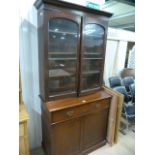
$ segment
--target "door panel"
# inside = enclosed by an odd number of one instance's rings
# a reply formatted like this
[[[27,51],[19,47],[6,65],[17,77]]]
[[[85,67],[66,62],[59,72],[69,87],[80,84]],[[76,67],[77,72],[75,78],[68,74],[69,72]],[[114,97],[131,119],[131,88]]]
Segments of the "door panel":
[[[59,124],[53,126],[53,145],[54,155],[72,155],[77,154],[80,150],[80,120],[78,119],[72,119],[74,120],[67,121],[63,123],[59,123]]]
[[[81,60],[81,67],[80,88],[80,92],[90,91],[97,88],[100,88],[102,84],[103,74],[104,53],[105,47],[105,34],[106,32],[102,22],[94,19],[92,21],[90,20],[84,19],[83,25],[82,40]],[[86,86],[86,83],[90,83],[88,79],[92,79],[91,84],[87,84]],[[92,78],[86,78],[86,74],[87,76]]]
[[[72,14],[62,13],[61,12],[57,13],[53,13],[47,12],[46,22],[48,27],[47,32],[47,39],[48,37],[47,43],[46,54],[47,58],[46,65],[47,68],[46,73],[47,79],[45,79],[47,92],[48,92],[48,96],[49,98],[53,97],[57,97],[72,94],[76,94],[77,92],[78,79],[79,55],[79,45],[80,23],[81,17],[77,16],[73,16]]]
[[[92,113],[92,114],[86,116],[84,120],[84,131],[83,136],[84,134],[83,141],[83,149],[87,149],[88,148],[105,140],[106,139],[107,125],[108,113],[108,109],[104,109],[104,110]]]

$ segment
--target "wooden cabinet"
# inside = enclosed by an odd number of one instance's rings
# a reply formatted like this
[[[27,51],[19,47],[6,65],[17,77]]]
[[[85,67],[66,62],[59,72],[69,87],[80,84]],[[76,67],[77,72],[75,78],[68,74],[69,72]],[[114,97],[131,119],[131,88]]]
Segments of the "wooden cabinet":
[[[80,155],[85,154],[101,146],[106,143],[107,123],[111,97],[102,89],[104,64],[107,33],[108,24],[109,18],[113,15],[110,13],[88,8],[63,1],[39,0],[34,4],[38,10],[38,28],[39,62],[40,88],[40,97],[42,101],[42,124],[43,146],[45,149],[46,155]]]
[[[53,101],[45,102],[47,103],[42,104],[42,119],[43,125],[42,123],[43,133],[43,144],[45,151],[47,155],[80,155],[88,153],[99,147],[104,145],[106,142],[107,126],[109,109],[111,98],[112,97],[103,91],[101,91],[96,93],[77,98],[72,96],[72,98]]]
[[[103,81],[103,74],[106,44],[108,21],[112,14],[102,11],[92,9],[81,6],[74,5],[66,2],[60,1],[39,0],[34,4],[38,10],[38,30],[39,52],[40,86],[40,94],[41,98],[45,101],[49,101],[54,99],[58,99],[66,97],[79,96],[91,93],[101,89]]]

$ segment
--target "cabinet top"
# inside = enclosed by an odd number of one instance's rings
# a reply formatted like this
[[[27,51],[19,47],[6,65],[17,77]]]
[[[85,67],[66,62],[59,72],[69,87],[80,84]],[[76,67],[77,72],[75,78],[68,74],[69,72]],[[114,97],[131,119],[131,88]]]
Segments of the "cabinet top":
[[[105,99],[111,98],[111,95],[110,95],[103,90],[100,91],[93,94],[88,95],[79,97],[72,97],[64,99],[57,100],[53,101],[46,102],[47,107],[48,111],[52,112],[55,111],[61,110],[63,109],[70,108],[81,105],[86,104],[88,103],[97,101]]]
[[[38,10],[42,5],[43,4],[49,4],[58,6],[63,7],[65,7],[71,9],[80,10],[86,12],[92,13],[94,14],[103,15],[107,17],[111,17],[113,14],[108,12],[95,9],[86,7],[84,6],[79,5],[63,1],[59,0],[60,1],[46,0],[37,0],[34,4],[34,5]]]

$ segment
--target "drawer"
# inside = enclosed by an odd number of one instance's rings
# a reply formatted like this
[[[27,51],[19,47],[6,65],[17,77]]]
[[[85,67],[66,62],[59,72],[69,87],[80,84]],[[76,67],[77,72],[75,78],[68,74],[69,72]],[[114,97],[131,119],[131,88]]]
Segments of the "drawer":
[[[87,103],[83,105],[74,107],[72,108],[70,108],[58,111],[51,113],[52,116],[51,117],[52,123],[60,122],[63,121],[77,117],[85,115],[89,113],[95,112],[95,111],[104,109],[109,107],[109,102],[110,104],[109,100],[102,100],[100,101],[93,102],[91,103]]]
[[[104,109],[109,108],[110,104],[110,101],[108,100],[101,100],[103,101],[98,101],[91,103],[91,111],[95,111]]]
[[[74,107],[75,108],[67,108],[69,109],[62,110],[55,112],[52,113],[52,122],[57,122],[62,121],[73,118],[83,115],[84,115],[90,111],[89,109],[90,109],[89,105],[87,103],[86,105]]]

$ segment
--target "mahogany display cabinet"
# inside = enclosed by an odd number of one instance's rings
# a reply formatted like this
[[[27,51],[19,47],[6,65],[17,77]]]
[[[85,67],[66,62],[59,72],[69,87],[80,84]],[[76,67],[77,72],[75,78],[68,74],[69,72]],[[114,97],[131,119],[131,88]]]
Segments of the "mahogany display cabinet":
[[[108,22],[112,14],[107,12],[97,10],[62,1],[44,0],[39,0],[34,3],[38,11],[38,34],[39,56],[40,95],[42,103],[42,135],[43,139],[42,144],[45,151],[46,155],[84,155],[98,148],[106,143],[107,125],[109,108],[111,99],[110,95],[106,93],[102,87],[103,83],[104,64],[107,35]]]

